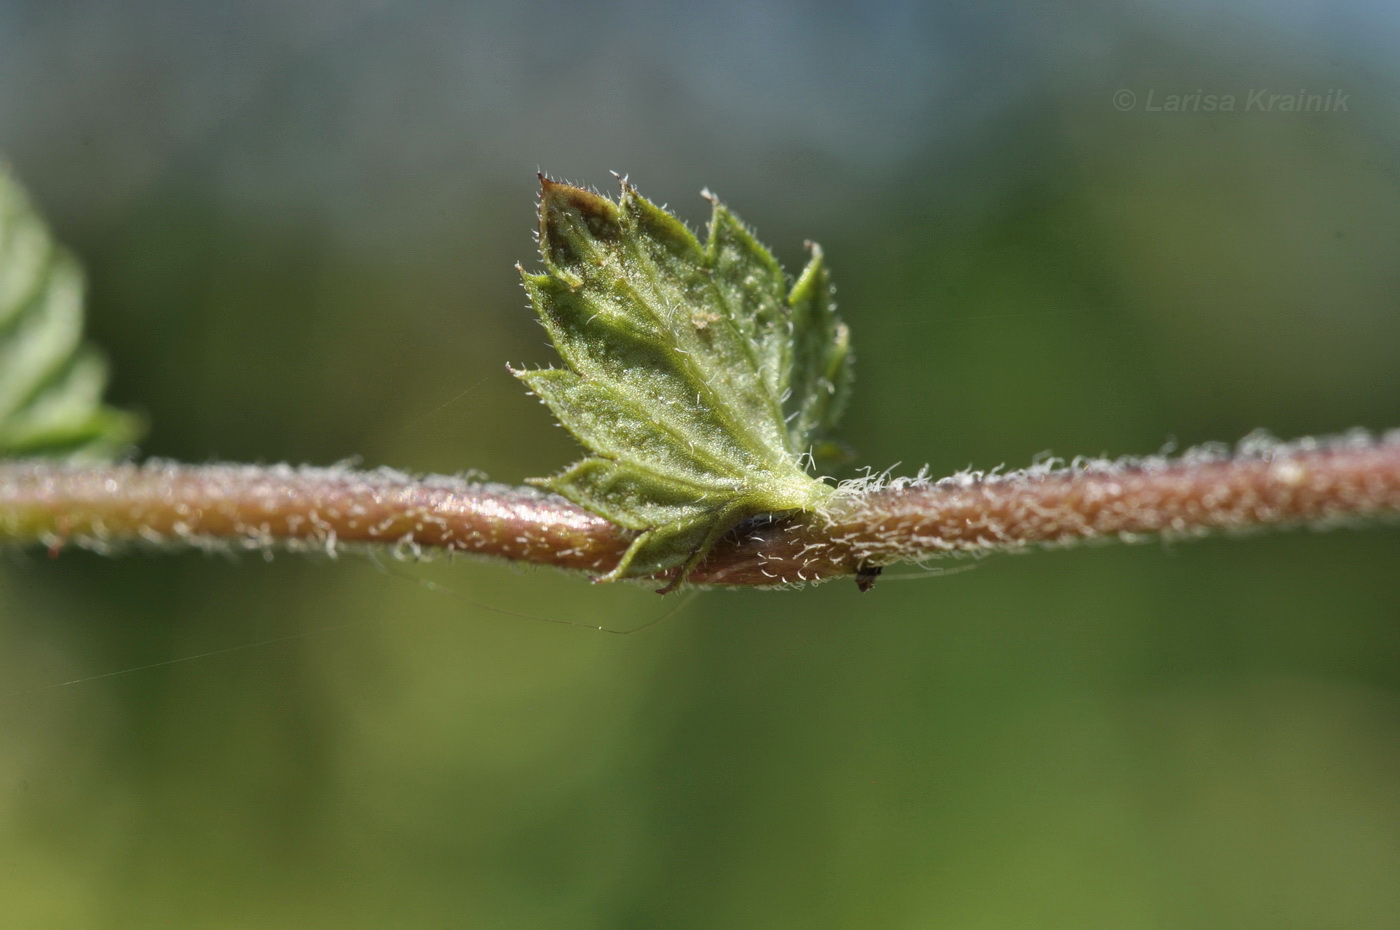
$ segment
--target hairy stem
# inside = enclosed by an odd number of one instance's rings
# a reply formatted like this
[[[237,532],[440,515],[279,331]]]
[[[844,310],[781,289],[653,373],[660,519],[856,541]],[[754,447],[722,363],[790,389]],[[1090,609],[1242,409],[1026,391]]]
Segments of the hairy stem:
[[[868,581],[875,566],[958,553],[981,553],[1113,538],[1181,537],[1282,525],[1331,526],[1343,522],[1400,514],[1400,434],[1378,439],[1360,436],[1285,444],[1252,438],[1235,450],[1201,449],[1180,457],[1048,465],[1010,473],[847,483],[826,512],[747,522],[726,538],[687,579],[693,583],[758,586],[811,581],[852,574]],[[346,545],[388,546],[408,555],[427,550],[457,551],[601,574],[616,566],[633,534],[557,497],[528,489],[443,477],[416,478],[391,471],[162,463],[79,466],[22,460],[0,465],[0,542],[46,544],[54,552],[69,544],[105,551],[133,542],[158,546],[261,550],[285,548],[334,552]]]

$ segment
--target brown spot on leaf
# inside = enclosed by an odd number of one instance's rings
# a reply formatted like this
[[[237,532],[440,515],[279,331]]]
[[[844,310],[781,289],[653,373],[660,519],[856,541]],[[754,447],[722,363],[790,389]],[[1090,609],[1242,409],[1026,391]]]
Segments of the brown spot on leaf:
[[[711,323],[717,322],[722,318],[718,314],[707,311],[697,311],[691,314],[691,322],[695,329],[702,331],[708,328]]]

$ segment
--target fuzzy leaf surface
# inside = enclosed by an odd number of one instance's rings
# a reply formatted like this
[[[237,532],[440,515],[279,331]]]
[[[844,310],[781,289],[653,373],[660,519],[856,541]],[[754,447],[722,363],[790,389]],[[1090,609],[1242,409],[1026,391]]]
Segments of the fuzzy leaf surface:
[[[136,419],[101,403],[106,381],[106,365],[97,352],[82,342],[84,284],[81,272],[72,258],[51,239],[44,224],[6,168],[0,164],[0,457],[105,455],[126,445],[137,435]]]
[[[715,202],[708,237],[703,245],[678,219],[644,199],[625,181],[619,201],[541,177],[540,246],[546,274],[521,273],[527,292],[566,368],[515,372],[591,454],[557,477],[536,482],[639,534],[609,578],[648,576],[678,566],[677,584],[723,534],[752,515],[816,509],[830,495],[830,486],[808,475],[800,459],[834,425],[849,391],[851,368],[848,331],[835,315],[830,283],[819,249],[792,288],[775,259],[726,208]]]

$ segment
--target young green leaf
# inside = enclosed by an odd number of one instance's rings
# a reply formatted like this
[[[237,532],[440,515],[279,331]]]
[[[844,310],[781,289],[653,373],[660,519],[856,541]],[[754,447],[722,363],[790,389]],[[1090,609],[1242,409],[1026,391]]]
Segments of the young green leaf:
[[[5,167],[0,164],[0,457],[102,455],[115,451],[134,439],[138,431],[135,418],[101,404],[106,380],[105,363],[95,351],[82,343],[83,281],[79,267],[65,251],[53,243],[43,223]]]
[[[527,292],[566,368],[515,372],[591,454],[562,474],[535,482],[638,534],[621,561],[603,580],[650,575],[679,566],[670,591],[726,532],[753,515],[819,509],[833,488],[808,474],[801,461],[834,424],[845,402],[852,376],[848,329],[835,315],[827,270],[815,245],[809,266],[789,291],[782,269],[731,212],[714,200],[708,239],[703,245],[679,220],[645,200],[624,179],[619,202],[541,177],[540,248],[547,274],[521,272]]]

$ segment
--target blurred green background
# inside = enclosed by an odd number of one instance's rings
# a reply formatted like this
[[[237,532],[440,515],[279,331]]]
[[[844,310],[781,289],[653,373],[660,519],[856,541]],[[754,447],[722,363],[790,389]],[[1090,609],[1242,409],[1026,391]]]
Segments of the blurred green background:
[[[1400,77],[1393,3],[1031,4],[672,4],[266,2],[236,3],[0,1],[0,148],[91,275],[90,330],[114,361],[113,399],[150,417],[145,453],[191,461],[358,461],[419,471],[479,470],[508,483],[562,467],[577,451],[503,366],[551,361],[511,266],[533,260],[534,170],[607,188],[616,169],[699,226],[710,186],[794,269],[809,238],[826,247],[860,359],[845,435],[863,464],[933,470],[1027,464],[1037,453],[1126,455],[1271,430],[1281,436],[1400,426]],[[669,609],[653,593],[480,562],[379,568],[369,560],[4,555],[0,577],[0,925],[7,927],[499,927],[1392,928],[1400,922],[1400,533],[1395,526],[997,558],[955,577],[787,592],[709,592],[641,635],[620,637],[504,616],[491,607],[631,627]],[[1246,109],[1257,90],[1346,94],[1346,109],[1306,113]],[[1168,94],[1233,95],[1234,112],[1166,112]],[[291,636],[278,642],[173,665],[168,660]]]

